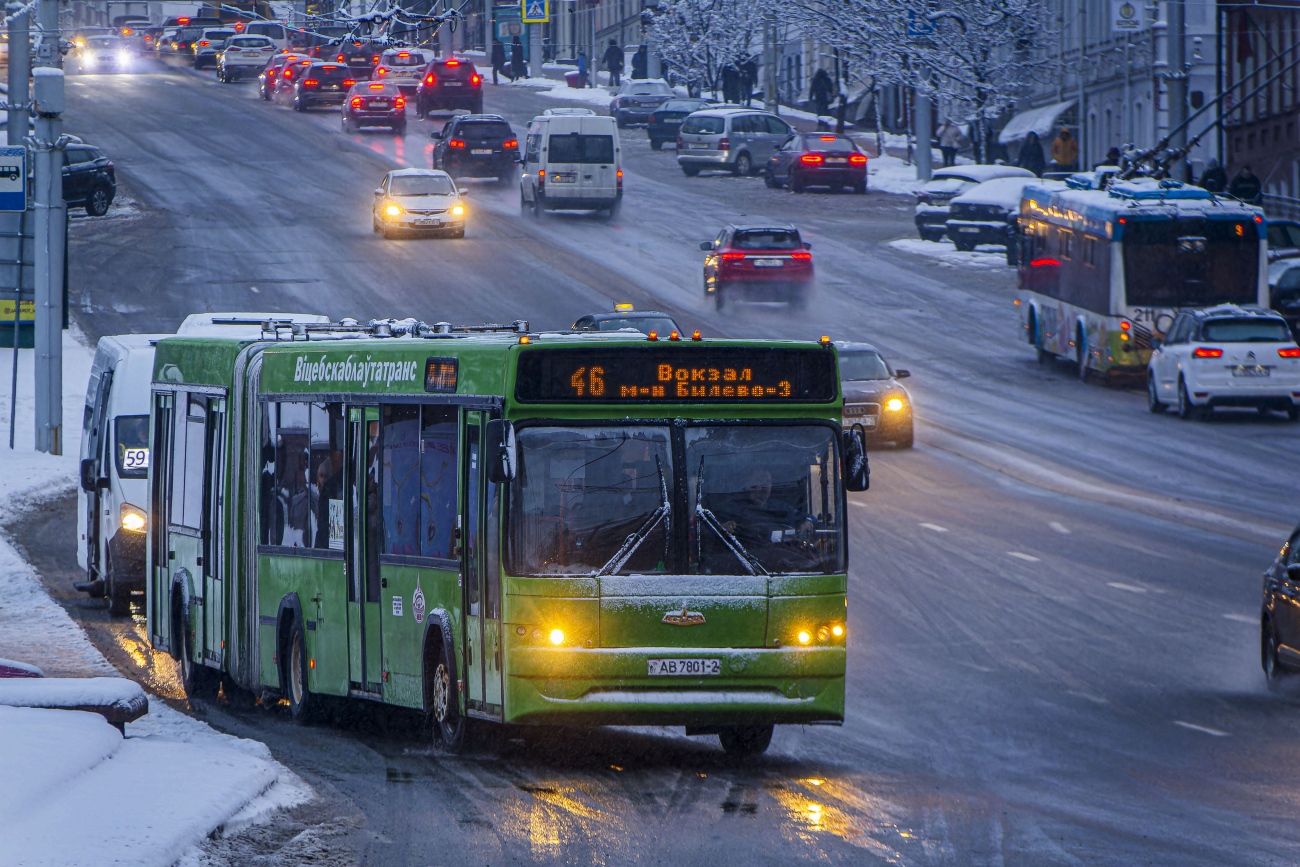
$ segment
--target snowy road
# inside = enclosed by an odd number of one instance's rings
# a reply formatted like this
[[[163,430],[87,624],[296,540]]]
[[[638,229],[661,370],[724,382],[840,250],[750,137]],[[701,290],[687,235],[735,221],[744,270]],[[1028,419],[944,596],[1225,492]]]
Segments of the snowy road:
[[[71,77],[68,128],[106,149],[135,208],[73,229],[72,314],[89,334],[171,329],[192,309],[305,309],[333,314],[470,321],[528,319],[536,326],[561,326],[616,299],[663,308],[709,335],[866,338],[912,374],[919,419],[917,450],[873,455],[873,490],[853,497],[848,721],[842,729],[779,729],[770,754],[746,768],[727,764],[713,742],[659,730],[558,733],[530,745],[488,739],[465,757],[447,760],[398,718],[363,716],[307,731],[233,703],[197,711],[217,728],[259,739],[327,796],[338,812],[343,850],[375,863],[630,862],[735,864],[817,860],[856,864],[1295,863],[1300,853],[1288,781],[1300,770],[1295,699],[1267,694],[1257,663],[1258,575],[1295,519],[1297,426],[1252,414],[1201,425],[1147,415],[1143,394],[1076,381],[1066,368],[1040,367],[1017,335],[1008,270],[959,268],[888,244],[914,235],[905,197],[798,195],[767,190],[759,179],[681,176],[670,151],[653,153],[639,130],[625,134],[626,203],[614,226],[582,217],[520,218],[515,190],[475,184],[474,218],[465,241],[381,241],[368,231],[370,192],[386,167],[425,164],[430,123],[412,121],[407,138],[342,134],[333,111],[303,116],[257,100],[253,85],[224,86],[179,69],[132,77]],[[795,221],[813,242],[820,290],[804,312],[753,304],[715,313],[701,293],[698,244],[739,214]],[[112,662],[166,695],[177,696],[168,667],[139,646],[140,631],[70,592],[73,517],[57,510],[32,517],[17,536]],[[518,133],[532,114],[559,103],[519,88],[488,88],[487,109],[504,112]]]

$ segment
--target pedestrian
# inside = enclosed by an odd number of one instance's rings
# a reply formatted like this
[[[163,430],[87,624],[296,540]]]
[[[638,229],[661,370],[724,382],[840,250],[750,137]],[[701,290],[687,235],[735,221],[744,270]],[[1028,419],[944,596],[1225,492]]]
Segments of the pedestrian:
[[[742,91],[744,105],[749,107],[751,104],[754,86],[757,81],[758,69],[756,61],[751,57],[740,65],[740,83]]]
[[[512,40],[511,49],[510,75],[512,82],[526,77],[526,68],[524,56],[524,50],[519,36],[514,36]]]
[[[810,95],[817,115],[819,119],[828,114],[831,101],[835,91],[834,84],[826,69],[818,68],[813,76],[810,85]]]
[[[633,55],[632,64],[632,79],[646,79],[648,74],[648,53],[646,45],[641,45]]]
[[[1030,130],[1021,146],[1017,161],[1018,166],[1028,170],[1037,176],[1041,176],[1045,168],[1045,158],[1042,146],[1036,132]]]
[[[943,159],[943,167],[955,167],[956,157],[966,138],[960,126],[950,119],[944,122],[937,131],[937,135]]]
[[[611,86],[618,87],[621,83],[621,75],[624,63],[624,52],[617,44],[616,40],[611,38],[608,47],[603,56],[604,63],[609,74],[609,82]]]
[[[1228,188],[1228,193],[1232,196],[1248,203],[1254,203],[1258,198],[1262,189],[1262,183],[1258,177],[1253,174],[1249,165],[1244,164],[1232,181]]]
[[[504,74],[504,68],[506,61],[506,55],[505,44],[497,39],[493,44],[491,58],[493,81],[494,86],[498,84],[498,74]]]
[[[577,56],[577,64],[579,87],[585,89],[588,87],[588,60],[584,50],[579,48]]]
[[[1226,190],[1228,183],[1226,171],[1219,163],[1216,158],[1210,157],[1200,181],[1200,186],[1212,193],[1222,193]]]
[[[1076,171],[1079,152],[1078,142],[1073,137],[1069,129],[1065,127],[1061,127],[1056,138],[1052,144],[1051,150],[1052,160],[1058,171]]]
[[[721,83],[724,102],[731,105],[739,104],[740,96],[740,76],[737,65],[733,63],[722,68],[721,75]]]

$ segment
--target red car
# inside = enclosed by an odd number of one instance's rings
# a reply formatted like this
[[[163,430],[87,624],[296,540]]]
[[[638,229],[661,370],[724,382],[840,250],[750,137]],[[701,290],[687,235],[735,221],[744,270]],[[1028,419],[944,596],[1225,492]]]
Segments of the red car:
[[[342,128],[345,133],[355,133],[362,127],[389,127],[396,135],[403,136],[406,131],[405,98],[397,85],[383,82],[364,82],[356,82],[347,94],[342,106]]]
[[[717,309],[721,311],[729,300],[784,301],[795,307],[803,307],[811,290],[814,274],[810,244],[803,242],[797,229],[790,224],[730,224],[723,228],[715,240],[701,243],[700,248],[708,253],[703,265],[705,295],[713,297]]]
[[[848,188],[859,195],[867,191],[867,157],[848,136],[829,133],[802,133],[792,137],[773,153],[764,172],[767,186],[774,188],[786,186],[795,193],[802,193],[807,187],[822,186],[834,191],[841,188]]]

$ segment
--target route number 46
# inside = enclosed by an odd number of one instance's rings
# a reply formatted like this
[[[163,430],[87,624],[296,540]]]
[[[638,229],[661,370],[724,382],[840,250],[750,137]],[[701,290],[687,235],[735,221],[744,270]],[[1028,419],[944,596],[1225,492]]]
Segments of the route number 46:
[[[594,366],[590,368],[580,367],[571,375],[570,384],[576,396],[602,397],[605,391],[604,374],[604,367]]]

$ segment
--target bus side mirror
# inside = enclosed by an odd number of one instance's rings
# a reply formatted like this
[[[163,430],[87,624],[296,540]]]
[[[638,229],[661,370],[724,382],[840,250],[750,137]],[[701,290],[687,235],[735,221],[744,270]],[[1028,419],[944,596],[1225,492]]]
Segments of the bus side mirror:
[[[517,456],[514,427],[510,422],[494,418],[486,423],[486,450],[485,461],[488,481],[495,484],[509,482],[515,478],[517,463]]]
[[[861,424],[855,424],[850,429],[843,432],[843,440],[845,467],[845,488],[851,492],[868,491],[870,482],[870,471],[865,438],[865,431]]]

